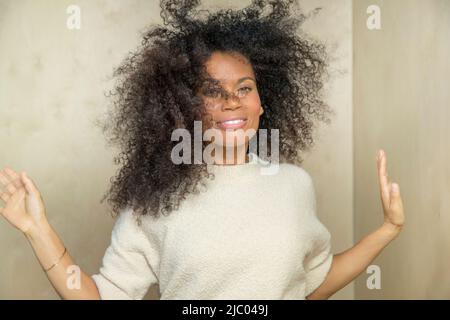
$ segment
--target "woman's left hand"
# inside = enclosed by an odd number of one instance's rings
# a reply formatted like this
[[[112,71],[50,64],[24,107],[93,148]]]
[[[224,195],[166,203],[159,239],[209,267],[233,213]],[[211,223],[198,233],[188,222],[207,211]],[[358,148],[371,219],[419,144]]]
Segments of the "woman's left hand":
[[[387,172],[386,165],[387,161],[386,156],[383,149],[379,151],[377,158],[378,175],[380,190],[380,194],[382,202],[384,213],[384,223],[396,227],[394,228],[402,229],[405,219],[402,200],[401,198],[399,185],[396,183],[390,182]]]

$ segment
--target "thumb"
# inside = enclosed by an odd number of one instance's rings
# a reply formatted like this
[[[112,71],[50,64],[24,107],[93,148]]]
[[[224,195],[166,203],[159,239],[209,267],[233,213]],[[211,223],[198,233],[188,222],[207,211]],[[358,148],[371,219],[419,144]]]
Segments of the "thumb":
[[[398,184],[396,183],[392,183],[391,187],[390,196],[391,201],[390,202],[390,208],[392,205],[396,205],[399,200],[400,196],[400,189]]]
[[[38,193],[38,192],[34,184],[31,179],[27,176],[26,172],[22,172],[21,175],[21,179],[23,183],[25,186],[26,191],[30,194],[33,193]]]

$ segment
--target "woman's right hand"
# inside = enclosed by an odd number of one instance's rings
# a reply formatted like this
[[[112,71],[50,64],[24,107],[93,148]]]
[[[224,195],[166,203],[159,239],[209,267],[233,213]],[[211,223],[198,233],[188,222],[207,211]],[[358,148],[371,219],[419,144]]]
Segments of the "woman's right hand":
[[[17,173],[9,167],[5,167],[0,173],[0,197],[5,203],[4,207],[0,207],[0,213],[8,222],[21,231],[26,234],[39,227],[47,224],[44,204],[40,193],[31,179],[27,176],[25,172]]]

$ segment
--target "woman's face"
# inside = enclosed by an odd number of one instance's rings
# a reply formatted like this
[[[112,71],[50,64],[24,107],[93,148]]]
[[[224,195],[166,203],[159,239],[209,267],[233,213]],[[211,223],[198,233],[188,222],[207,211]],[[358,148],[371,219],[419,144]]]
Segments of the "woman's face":
[[[259,118],[264,111],[261,105],[260,99],[257,88],[256,79],[252,66],[244,56],[238,53],[220,52],[214,52],[206,63],[207,72],[211,78],[211,83],[207,83],[205,87],[200,91],[200,95],[205,103],[207,115],[202,122],[203,132],[209,129],[216,134],[222,134],[222,141],[214,141],[215,144],[229,147],[236,146],[245,142],[247,144],[253,133],[257,131],[259,126]]]

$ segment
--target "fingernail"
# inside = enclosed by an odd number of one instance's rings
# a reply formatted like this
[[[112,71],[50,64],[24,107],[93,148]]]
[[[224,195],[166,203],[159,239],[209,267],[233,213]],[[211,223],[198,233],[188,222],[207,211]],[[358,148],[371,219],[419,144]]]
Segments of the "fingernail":
[[[392,189],[394,192],[398,192],[399,188],[397,184],[393,183],[395,184],[392,184]]]

